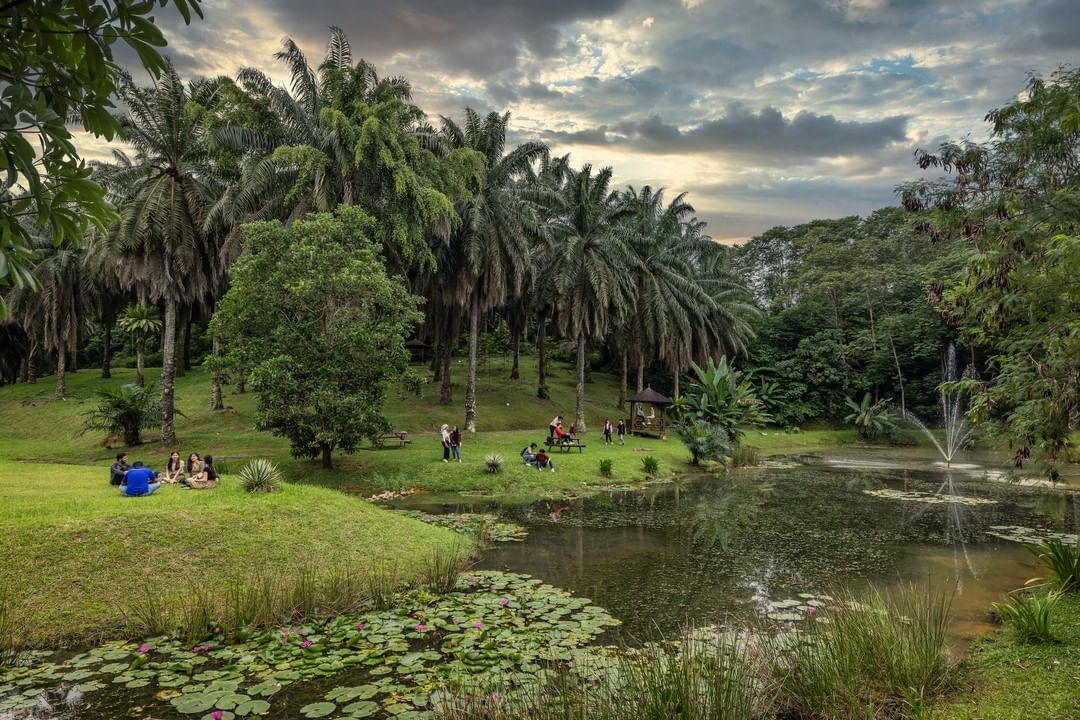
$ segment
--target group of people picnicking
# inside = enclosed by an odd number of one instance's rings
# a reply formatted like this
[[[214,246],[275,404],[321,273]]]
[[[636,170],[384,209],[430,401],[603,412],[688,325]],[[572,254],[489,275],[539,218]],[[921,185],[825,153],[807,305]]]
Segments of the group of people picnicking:
[[[115,461],[110,467],[110,484],[118,487],[121,495],[130,497],[151,495],[164,484],[177,484],[186,489],[208,489],[217,486],[219,477],[214,467],[212,454],[202,457],[196,452],[191,453],[185,464],[178,452],[173,451],[170,455],[165,468],[161,473],[156,472],[138,460],[129,466],[127,453],[118,453]]]

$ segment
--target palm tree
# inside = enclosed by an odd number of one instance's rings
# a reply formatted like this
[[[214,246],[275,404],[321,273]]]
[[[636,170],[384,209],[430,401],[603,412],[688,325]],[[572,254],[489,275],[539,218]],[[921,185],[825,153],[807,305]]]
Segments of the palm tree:
[[[118,321],[120,328],[126,332],[131,334],[137,357],[136,376],[136,384],[140,387],[145,387],[145,343],[147,336],[160,332],[162,324],[158,316],[157,309],[148,305],[133,304],[126,309]]]
[[[465,426],[467,432],[476,431],[476,395],[477,349],[481,315],[504,302],[508,293],[520,291],[530,247],[530,239],[540,235],[539,216],[525,179],[533,162],[547,156],[547,147],[539,142],[524,143],[508,153],[504,153],[509,114],[490,113],[484,118],[466,107],[464,128],[448,118],[442,118],[441,139],[449,150],[469,149],[481,154],[486,162],[479,186],[471,196],[459,202],[456,207],[461,223],[451,236],[451,243],[461,244],[464,250],[466,283],[469,323]]]
[[[119,85],[118,94],[129,110],[122,122],[123,139],[135,148],[135,159],[117,152],[115,164],[103,170],[102,177],[121,212],[121,219],[110,229],[109,242],[124,259],[125,286],[137,288],[141,300],[146,297],[163,303],[162,442],[169,446],[176,443],[174,424],[174,387],[178,315],[181,307],[205,301],[221,283],[217,248],[205,229],[207,213],[221,195],[221,186],[207,150],[209,112],[216,86],[214,81],[198,81],[187,87],[170,65],[152,88],[139,88],[126,76]]]
[[[623,237],[613,229],[627,213],[617,203],[618,195],[609,190],[612,173],[610,166],[593,175],[593,166],[586,164],[579,172],[569,171],[557,218],[551,222],[551,231],[555,239],[554,256],[560,327],[566,336],[575,338],[577,350],[576,423],[578,431],[585,431],[585,378],[586,344],[589,337],[602,337],[612,319],[625,313],[629,297],[626,270],[629,258]]]

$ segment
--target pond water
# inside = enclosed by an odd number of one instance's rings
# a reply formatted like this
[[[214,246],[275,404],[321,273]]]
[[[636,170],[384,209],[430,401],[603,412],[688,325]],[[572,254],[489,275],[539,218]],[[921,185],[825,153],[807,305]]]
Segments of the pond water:
[[[398,505],[433,512],[496,512],[528,527],[526,541],[500,544],[484,553],[478,567],[522,572],[588,597],[623,621],[622,633],[627,640],[671,632],[688,623],[737,622],[795,604],[791,601],[869,582],[881,587],[928,582],[953,594],[954,635],[962,640],[990,627],[989,605],[1042,571],[1021,544],[991,534],[1041,527],[1076,533],[1080,523],[1080,495],[1019,487],[987,478],[983,465],[973,461],[952,469],[939,468],[925,452],[903,452],[796,458],[730,474],[652,486],[643,491],[611,492],[582,499],[510,505],[495,497],[413,496]]]

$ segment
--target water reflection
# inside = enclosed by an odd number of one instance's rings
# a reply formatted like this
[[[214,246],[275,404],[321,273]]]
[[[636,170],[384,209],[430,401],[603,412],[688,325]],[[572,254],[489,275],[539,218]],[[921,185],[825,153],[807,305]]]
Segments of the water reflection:
[[[772,468],[578,500],[541,501],[520,507],[501,506],[498,499],[418,497],[409,503],[433,511],[499,511],[528,526],[528,540],[500,546],[485,554],[480,566],[530,573],[549,583],[586,595],[624,621],[626,633],[639,637],[657,629],[670,632],[686,621],[705,622],[742,619],[776,601],[867,582],[885,586],[908,580],[955,587],[956,634],[965,636],[984,627],[990,602],[1022,584],[1039,569],[1021,546],[986,535],[989,526],[1051,522],[1062,527],[1076,526],[1076,501],[985,481],[976,473],[932,468],[928,463],[914,468],[883,463],[874,467],[797,466]],[[934,502],[914,502],[866,494],[881,489],[900,490],[932,498]],[[948,499],[987,498],[991,503],[971,505]]]

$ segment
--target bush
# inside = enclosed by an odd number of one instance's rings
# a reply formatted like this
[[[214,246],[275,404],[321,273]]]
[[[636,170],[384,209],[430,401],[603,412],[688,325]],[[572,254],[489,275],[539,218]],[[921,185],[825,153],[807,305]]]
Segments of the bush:
[[[947,648],[950,603],[947,596],[929,590],[919,591],[911,588],[892,599],[877,592],[859,600],[849,594],[836,597],[831,607],[820,610],[828,622],[810,619],[807,629],[793,637],[786,633],[766,638],[769,663],[780,690],[781,717],[830,718],[837,720],[924,717],[933,699],[945,691],[951,668]]]
[[[1019,640],[1026,643],[1049,642],[1054,640],[1050,627],[1050,623],[1053,612],[1061,596],[1061,592],[1051,592],[1045,595],[1025,595],[1021,593],[1012,594],[1006,603],[992,603],[993,610],[1003,622],[1011,628]]]
[[[692,457],[692,463],[696,465],[706,462],[712,462],[723,463],[732,451],[732,440],[727,431],[719,425],[712,424],[702,419],[692,419],[681,423],[676,426],[676,430]]]
[[[599,472],[602,477],[609,478],[612,476],[613,462],[610,458],[604,458],[599,461]]]
[[[642,466],[647,478],[655,478],[659,473],[659,461],[654,456],[648,455],[642,458]]]
[[[97,391],[98,405],[87,412],[81,434],[93,430],[103,430],[111,436],[122,435],[127,446],[136,446],[142,443],[141,430],[155,427],[161,424],[160,391],[153,385],[144,388],[133,384],[127,384],[120,386],[110,386]]]
[[[1026,546],[1028,550],[1043,562],[1054,574],[1060,591],[1066,592],[1073,591],[1080,591],[1080,542],[1075,547],[1071,547],[1059,541],[1049,541],[1036,546]]]
[[[882,399],[874,402],[870,393],[865,393],[860,404],[849,398],[845,398],[845,402],[852,412],[845,417],[845,421],[855,426],[861,439],[869,441],[884,437],[889,437],[895,432],[896,428],[894,419],[888,408],[889,399]]]
[[[750,467],[758,465],[760,461],[758,449],[754,447],[738,444],[732,451],[731,456],[731,462],[734,467]]]
[[[267,459],[258,458],[250,461],[238,472],[244,489],[248,492],[274,492],[282,479],[282,475],[276,465]]]
[[[499,454],[495,453],[491,453],[485,457],[484,462],[487,472],[491,474],[497,474],[501,472],[504,461],[503,457]]]

